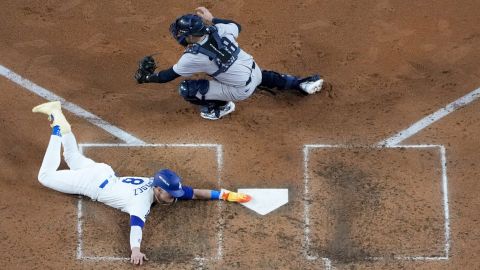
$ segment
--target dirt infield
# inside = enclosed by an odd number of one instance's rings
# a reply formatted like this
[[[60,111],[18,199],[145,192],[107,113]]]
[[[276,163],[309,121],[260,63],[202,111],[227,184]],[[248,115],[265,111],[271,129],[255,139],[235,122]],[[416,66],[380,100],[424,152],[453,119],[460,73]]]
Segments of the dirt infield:
[[[400,148],[369,148],[480,86],[480,22],[478,1],[233,1],[115,1],[3,1],[0,5],[0,64],[144,141],[153,144],[222,144],[222,163],[210,149],[147,148],[85,148],[86,155],[110,164],[118,173],[150,175],[159,167],[168,166],[178,171],[188,184],[201,187],[250,188],[289,188],[289,203],[266,216],[261,216],[239,205],[211,202],[183,203],[171,208],[154,207],[145,228],[143,248],[150,259],[144,269],[480,269],[480,229],[479,165],[480,103],[475,101],[422,130],[402,143],[414,145],[440,145],[445,147],[446,168],[442,167],[441,146],[422,149]],[[31,114],[31,108],[46,100],[1,75],[0,80],[1,169],[0,177],[0,251],[4,256],[1,269],[131,269],[131,265],[118,258],[129,257],[128,216],[82,198],[82,235],[79,239],[78,197],[61,194],[43,187],[37,180],[37,173],[48,142],[49,126],[43,116]],[[303,75],[320,72],[334,87],[334,95],[322,93],[308,97],[292,92],[257,92],[252,98],[237,104],[237,111],[219,122],[200,119],[198,109],[183,101],[176,91],[179,80],[166,84],[137,85],[133,79],[138,59],[147,54],[158,52],[159,67],[171,67],[182,53],[182,48],[169,36],[168,25],[179,15],[191,11],[198,6],[207,6],[215,16],[236,20],[243,26],[239,41],[241,47],[254,56],[260,67]],[[67,116],[80,143],[123,143],[120,139],[67,111]],[[349,147],[311,149],[306,160],[304,144],[341,145]],[[448,223],[445,215],[444,176],[448,177]]]

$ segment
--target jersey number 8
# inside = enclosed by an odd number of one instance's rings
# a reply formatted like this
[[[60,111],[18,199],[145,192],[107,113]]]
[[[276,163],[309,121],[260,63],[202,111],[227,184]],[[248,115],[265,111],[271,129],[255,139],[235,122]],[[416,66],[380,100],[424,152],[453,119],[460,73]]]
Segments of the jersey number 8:
[[[144,181],[143,179],[135,178],[125,178],[127,179],[123,179],[122,182],[125,183],[136,185],[139,185],[143,183]]]

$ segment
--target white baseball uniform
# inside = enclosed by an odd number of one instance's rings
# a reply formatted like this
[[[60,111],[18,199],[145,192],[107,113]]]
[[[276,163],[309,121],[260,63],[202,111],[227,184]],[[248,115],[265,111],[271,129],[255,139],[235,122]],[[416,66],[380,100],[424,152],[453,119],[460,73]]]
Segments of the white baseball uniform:
[[[41,166],[38,177],[39,181],[45,186],[60,192],[71,194],[81,194],[127,213],[131,215],[131,220],[135,220],[132,225],[130,241],[132,247],[134,246],[139,247],[141,240],[141,230],[154,200],[154,195],[152,185],[152,179],[143,177],[117,177],[112,169],[109,165],[102,163],[97,163],[90,159],[82,155],[79,151],[74,135],[70,132],[61,137],[52,135]],[[60,164],[60,152],[62,143],[64,147],[64,159],[71,170],[57,170]]]
[[[256,63],[252,69],[254,61],[253,57],[244,51],[240,50],[238,58],[234,63],[227,71],[219,74],[214,79],[209,81],[209,90],[205,96],[205,100],[217,100],[232,101],[243,100],[249,97],[253,93],[255,89],[262,81],[262,73],[260,68]],[[177,63],[173,66],[173,70],[178,74],[182,76],[189,77],[198,73],[202,73],[213,74],[218,70],[218,66],[205,55],[200,53],[196,54],[184,53]],[[228,38],[235,46],[238,46],[236,39],[239,33],[238,27],[233,23],[227,24],[216,24],[219,36]],[[202,45],[208,40],[206,38],[198,43]],[[197,92],[197,97],[201,99],[202,95]],[[246,84],[249,80],[251,78],[250,82]]]

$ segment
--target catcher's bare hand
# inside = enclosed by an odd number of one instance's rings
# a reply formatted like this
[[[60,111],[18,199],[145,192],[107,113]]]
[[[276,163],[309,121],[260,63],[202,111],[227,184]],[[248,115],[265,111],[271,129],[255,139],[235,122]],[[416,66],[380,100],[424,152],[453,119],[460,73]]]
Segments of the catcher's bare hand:
[[[140,248],[136,247],[133,247],[132,250],[131,258],[130,262],[135,265],[143,265],[143,260],[148,261],[148,260],[145,254],[140,251]]]
[[[207,8],[203,7],[199,7],[195,9],[196,13],[196,14],[206,21],[208,22],[212,22],[213,18],[214,18],[212,14]]]

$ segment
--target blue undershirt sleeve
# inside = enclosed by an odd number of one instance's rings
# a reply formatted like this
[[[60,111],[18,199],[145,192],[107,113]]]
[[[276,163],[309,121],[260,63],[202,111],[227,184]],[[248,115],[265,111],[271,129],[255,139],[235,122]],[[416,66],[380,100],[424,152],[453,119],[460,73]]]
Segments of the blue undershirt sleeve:
[[[144,221],[140,218],[137,216],[131,215],[130,218],[130,226],[140,226],[138,227],[143,228],[144,226]]]
[[[192,200],[193,198],[194,193],[193,192],[193,188],[188,186],[182,186],[183,192],[184,190],[184,194],[183,196],[178,198],[180,200]]]

